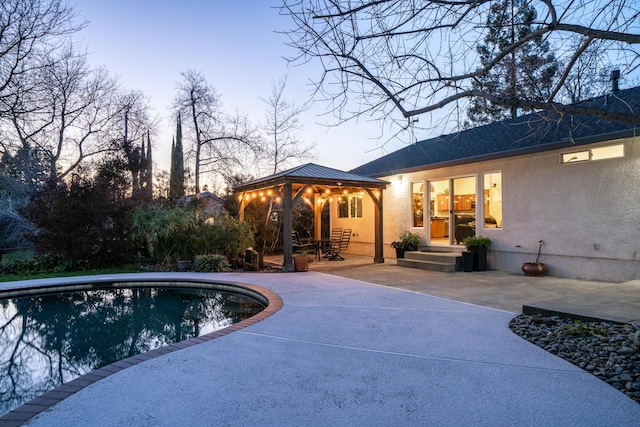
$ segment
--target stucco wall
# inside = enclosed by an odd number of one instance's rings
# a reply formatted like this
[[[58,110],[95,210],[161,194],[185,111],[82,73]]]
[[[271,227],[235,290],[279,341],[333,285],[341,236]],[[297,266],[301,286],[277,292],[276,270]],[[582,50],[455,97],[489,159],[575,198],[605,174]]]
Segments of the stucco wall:
[[[563,150],[412,173],[403,173],[401,182],[396,176],[382,177],[393,183],[384,192],[384,229],[385,257],[392,258],[395,254],[389,245],[407,228],[422,235],[422,243],[426,246],[428,221],[423,228],[411,228],[411,182],[452,178],[474,175],[481,184],[483,173],[502,171],[503,229],[479,229],[477,233],[490,238],[493,242],[489,254],[489,268],[518,273],[523,262],[531,262],[535,260],[539,239],[544,241],[541,259],[549,268],[549,274],[555,276],[620,282],[640,278],[640,146],[628,139],[625,143],[625,158],[560,165],[560,153],[571,150]],[[348,252],[373,255],[373,205],[366,195],[363,199],[364,218],[355,220],[336,220],[335,207],[332,206],[332,226],[345,228],[352,225],[358,237],[354,236]]]

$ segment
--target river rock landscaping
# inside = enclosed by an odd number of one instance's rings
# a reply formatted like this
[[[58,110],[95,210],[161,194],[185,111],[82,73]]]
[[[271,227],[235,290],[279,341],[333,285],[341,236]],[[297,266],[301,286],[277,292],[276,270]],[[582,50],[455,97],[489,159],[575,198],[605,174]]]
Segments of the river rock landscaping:
[[[624,393],[640,404],[640,343],[636,337],[637,331],[633,325],[601,321],[589,322],[555,316],[529,315],[520,315],[512,320],[509,326],[512,331],[523,338],[553,354],[566,360],[590,373]]]

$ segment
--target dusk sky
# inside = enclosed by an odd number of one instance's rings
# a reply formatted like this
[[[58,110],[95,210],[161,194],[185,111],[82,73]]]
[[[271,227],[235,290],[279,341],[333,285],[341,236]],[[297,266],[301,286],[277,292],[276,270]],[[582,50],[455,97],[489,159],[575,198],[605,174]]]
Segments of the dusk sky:
[[[279,15],[278,2],[266,0],[185,0],[178,2],[166,0],[75,0],[80,16],[88,21],[88,26],[74,38],[87,44],[91,65],[105,65],[111,73],[117,75],[125,88],[142,90],[149,98],[155,114],[162,120],[156,136],[154,160],[161,169],[168,169],[171,140],[175,129],[169,110],[181,72],[190,69],[200,71],[221,96],[225,110],[245,112],[253,123],[263,120],[266,104],[261,100],[270,97],[272,82],[289,75],[285,98],[299,105],[307,101],[310,95],[308,83],[319,76],[321,71],[317,64],[292,67],[282,58],[294,55],[295,51],[286,45],[286,36],[277,32],[291,27],[289,17]],[[381,132],[379,124],[362,119],[331,128],[319,124],[333,121],[332,116],[321,117],[325,107],[315,104],[302,118],[304,125],[301,135],[305,141],[315,142],[318,155],[312,162],[344,170],[348,170],[379,157],[383,151],[375,148],[387,140],[379,139]],[[410,141],[409,135],[404,135],[406,141],[395,141],[385,145],[385,152],[394,151]]]

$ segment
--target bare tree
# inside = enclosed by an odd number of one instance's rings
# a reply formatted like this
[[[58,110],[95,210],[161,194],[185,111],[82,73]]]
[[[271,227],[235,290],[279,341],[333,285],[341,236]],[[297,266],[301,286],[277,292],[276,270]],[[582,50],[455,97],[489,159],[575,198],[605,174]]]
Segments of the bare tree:
[[[277,82],[273,82],[269,99],[263,100],[267,106],[265,116],[265,130],[268,138],[264,148],[266,156],[270,159],[269,162],[273,164],[272,173],[276,173],[294,160],[310,158],[314,155],[315,143],[304,143],[298,133],[302,128],[299,116],[309,107],[296,105],[285,100],[285,90],[287,79],[286,77]]]
[[[183,121],[183,135],[186,141],[191,139],[193,144],[195,191],[197,196],[201,190],[200,179],[203,174],[208,173],[224,177],[229,175],[231,171],[246,166],[249,153],[254,154],[258,148],[254,141],[256,133],[255,129],[251,127],[247,119],[238,113],[233,116],[227,116],[223,110],[219,94],[215,90],[206,80],[202,74],[192,69],[181,73],[182,79],[177,88],[177,92],[174,102],[174,109],[185,117],[190,117]]]
[[[67,1],[59,0],[3,0],[0,4],[0,116],[6,111],[6,105],[14,105],[15,92],[21,90],[18,82],[23,79],[25,74],[29,73],[40,65],[36,58],[49,54],[59,46],[64,37],[81,29],[86,23],[74,23],[77,14]]]
[[[371,114],[385,117],[398,110],[410,124],[412,117],[438,110],[475,97],[509,108],[547,110],[563,113],[588,114],[623,122],[640,123],[640,116],[635,112],[611,112],[594,105],[573,104],[563,91],[576,69],[578,61],[589,47],[596,44],[607,53],[609,60],[620,66],[623,75],[628,75],[640,66],[639,32],[640,9],[636,0],[527,0],[523,3],[538,10],[536,28],[528,36],[497,49],[483,66],[476,51],[476,44],[488,34],[487,19],[492,0],[427,0],[419,2],[399,0],[352,1],[348,0],[285,0],[280,13],[291,16],[293,28],[287,32],[291,44],[299,54],[290,60],[319,60],[325,71],[316,80],[317,95],[331,101],[342,117],[350,114],[346,106],[350,96],[356,95],[361,103],[354,115]],[[490,72],[523,43],[538,37],[549,42],[560,65],[557,78],[548,98],[541,100],[505,96],[473,87],[472,83]]]
[[[54,181],[62,179],[75,170],[86,158],[116,149],[110,142],[109,134],[111,127],[122,108],[117,101],[117,81],[110,76],[105,68],[92,69],[88,64],[84,53],[79,53],[70,45],[41,59],[43,64],[30,72],[21,76],[19,96],[14,96],[8,113],[16,136],[25,151],[42,156],[50,166],[49,180]]]
[[[601,95],[611,88],[610,77],[608,71],[617,68],[611,63],[606,51],[606,43],[600,41],[591,43],[587,46],[575,46],[576,51],[580,49],[582,53],[575,58],[575,62],[570,71],[561,88],[556,88],[561,98],[573,103]]]

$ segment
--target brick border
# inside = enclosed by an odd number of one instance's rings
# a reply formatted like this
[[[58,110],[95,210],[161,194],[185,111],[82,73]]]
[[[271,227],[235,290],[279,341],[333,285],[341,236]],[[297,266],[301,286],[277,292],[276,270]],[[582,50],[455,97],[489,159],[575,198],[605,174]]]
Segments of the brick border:
[[[221,337],[242,329],[259,322],[271,316],[282,308],[283,302],[279,295],[267,289],[254,285],[239,282],[219,281],[211,281],[199,279],[169,279],[165,280],[155,279],[133,279],[108,282],[97,282],[93,284],[65,284],[23,288],[0,291],[0,298],[9,298],[51,292],[88,290],[93,289],[136,287],[164,287],[195,288],[224,291],[229,291],[242,294],[258,300],[266,306],[260,313],[227,327],[214,332],[139,354],[113,363],[94,370],[37,397],[0,417],[0,426],[5,427],[19,426],[35,416],[86,387],[122,370],[148,360]],[[86,281],[92,281],[90,277]]]

